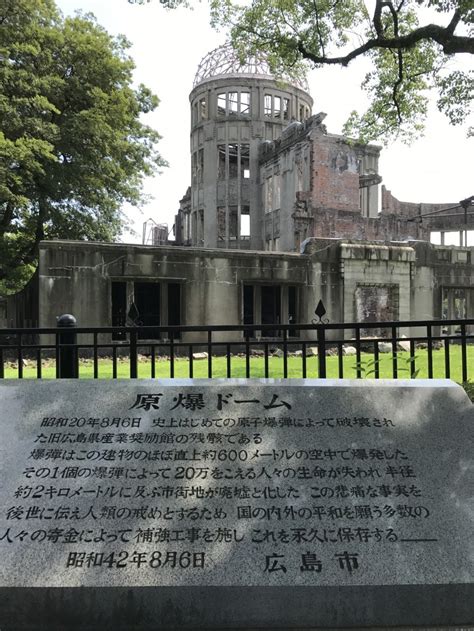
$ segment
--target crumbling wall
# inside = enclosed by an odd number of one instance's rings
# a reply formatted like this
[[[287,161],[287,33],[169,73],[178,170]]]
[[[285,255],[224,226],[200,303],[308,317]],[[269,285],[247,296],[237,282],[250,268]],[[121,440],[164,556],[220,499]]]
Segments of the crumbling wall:
[[[276,286],[290,285],[297,286],[304,301],[307,295],[306,288],[313,283],[310,277],[309,258],[297,254],[283,253],[244,252],[236,250],[215,250],[192,248],[57,241],[41,243],[39,275],[40,291],[40,326],[54,326],[57,314],[72,313],[77,319],[79,326],[110,326],[112,322],[112,283],[123,283],[127,284],[128,310],[134,283],[150,283],[150,291],[161,291],[161,325],[166,325],[166,287],[168,283],[179,284],[181,288],[181,324],[200,325],[235,324],[242,322],[242,284],[266,284]],[[302,308],[298,318],[306,317],[306,311]]]
[[[392,195],[391,191],[382,184],[382,206],[381,210],[382,214],[393,214],[405,217],[411,217],[440,210],[456,205],[457,202],[451,203],[422,203],[404,202],[399,200]]]
[[[363,145],[352,142],[342,136],[330,135],[322,123],[326,115],[321,113],[307,120],[305,124],[294,123],[284,130],[280,138],[270,143],[263,143],[260,149],[260,181],[262,185],[269,176],[277,173],[281,180],[279,223],[281,231],[279,250],[298,250],[301,243],[308,237],[344,237],[358,234],[360,238],[375,238],[375,229],[367,236],[365,229],[365,218],[361,215],[377,217],[378,183],[380,179],[377,172],[380,148],[374,145]],[[270,210],[266,208],[265,226],[270,218]],[[263,239],[269,241],[266,232]],[[400,234],[406,235],[406,231],[399,231]],[[361,210],[361,199],[365,206]]]
[[[389,316],[397,320],[408,320],[410,316],[411,263],[415,260],[415,253],[412,247],[404,246],[385,245],[369,243],[344,242],[340,244],[341,252],[341,276],[344,280],[344,322],[358,321],[358,317],[361,313],[365,313],[364,306],[361,302],[364,294],[360,292],[359,287],[383,288],[393,298],[389,313],[384,309],[383,292],[378,292],[380,302],[375,310],[368,314],[376,321],[381,320]]]
[[[443,313],[443,296],[455,289],[464,289],[466,294],[466,318],[474,318],[474,248],[441,246],[428,243],[413,243],[416,255],[412,285],[412,309],[411,318],[416,320],[429,319],[454,318],[455,314],[451,312]]]
[[[403,220],[411,217],[412,223],[417,223],[420,229],[419,233],[421,236],[412,238],[419,238],[430,241],[430,232],[445,232],[474,230],[474,213],[465,213],[459,202],[433,203],[418,203],[402,202],[393,196],[389,190],[382,186],[382,207],[381,218],[392,217],[398,217]]]
[[[349,211],[337,210],[316,209],[313,213],[312,236],[320,238],[343,238],[367,240],[386,241],[425,240],[429,239],[429,231],[425,225],[418,222],[407,221],[407,219],[393,215],[380,216],[376,218],[368,218]]]
[[[160,324],[168,324],[166,299],[167,289],[179,287],[177,295],[181,303],[179,320],[182,325],[238,324],[243,322],[243,290],[245,285],[255,286],[255,296],[263,295],[259,288],[266,286],[296,288],[299,322],[312,322],[317,303],[322,298],[327,310],[327,317],[332,323],[373,320],[426,320],[442,317],[444,304],[455,305],[462,299],[467,318],[474,316],[474,248],[463,248],[435,246],[425,242],[410,242],[403,244],[324,238],[311,238],[302,243],[302,254],[291,253],[226,250],[59,241],[41,243],[38,275],[27,290],[8,299],[15,311],[14,325],[25,326],[30,323],[22,307],[28,300],[31,312],[38,311],[38,326],[55,326],[57,316],[67,312],[76,316],[79,326],[110,326],[112,322],[113,287],[122,286],[128,299],[133,295],[134,285],[150,284],[150,291],[160,291],[162,300]],[[282,291],[282,306],[289,292]],[[201,341],[198,335],[185,341]]]
[[[178,212],[175,216],[174,233],[176,245],[190,245],[191,241],[191,187],[188,187],[185,194],[179,203],[179,208]]]
[[[356,150],[340,138],[324,134],[319,130],[314,130],[311,135],[312,145],[311,178],[311,203],[316,212],[320,209],[336,211],[341,210],[349,211],[356,214],[360,212],[359,205],[359,183],[358,158]]]

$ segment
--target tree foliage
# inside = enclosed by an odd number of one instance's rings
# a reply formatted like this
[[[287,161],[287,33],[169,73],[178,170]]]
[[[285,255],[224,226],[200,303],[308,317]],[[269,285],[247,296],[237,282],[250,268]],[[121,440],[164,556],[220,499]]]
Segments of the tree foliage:
[[[52,0],[0,0],[0,282],[6,290],[16,288],[36,262],[39,241],[46,238],[110,240],[119,234],[123,224],[120,208],[125,201],[136,205],[141,203],[141,180],[164,164],[156,149],[158,133],[141,122],[141,115],[154,109],[159,101],[145,86],[132,87],[133,62],[127,55],[128,42],[122,37],[113,38],[87,14],[64,19]]]
[[[427,112],[429,91],[438,93],[438,109],[445,114],[453,125],[465,124],[470,114],[474,90],[474,75],[470,55],[474,54],[474,0],[211,0],[211,20],[215,26],[230,29],[231,41],[244,57],[265,53],[275,75],[304,72],[304,61],[313,67],[332,66],[347,66],[362,56],[369,60],[371,68],[365,77],[362,86],[369,98],[369,106],[365,114],[353,111],[343,131],[364,141],[379,139],[386,143],[395,138],[411,141],[422,132]],[[452,68],[453,59],[462,55],[472,68]],[[187,3],[179,0],[159,0],[164,7],[171,8]],[[128,0],[136,4],[143,4],[152,0]]]
[[[230,0],[212,0],[214,23],[230,27],[233,44],[246,55],[265,52],[275,73],[292,68],[297,71],[303,60],[315,67],[334,65],[347,66],[357,58],[364,57],[370,60],[371,68],[361,85],[368,95],[370,104],[365,114],[352,113],[343,131],[365,140],[380,138],[386,142],[397,136],[410,141],[422,131],[427,109],[429,89],[438,91],[438,106],[455,125],[465,123],[469,115],[474,91],[473,71],[449,68],[454,57],[464,55],[467,62],[474,51],[474,0],[374,0],[370,3],[358,0],[253,0],[250,4],[236,5]],[[426,15],[437,22],[424,22]]]

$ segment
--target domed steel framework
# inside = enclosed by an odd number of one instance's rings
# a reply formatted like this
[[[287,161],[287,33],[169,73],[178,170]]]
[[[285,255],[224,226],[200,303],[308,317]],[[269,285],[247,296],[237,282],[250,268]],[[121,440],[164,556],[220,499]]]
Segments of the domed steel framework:
[[[275,76],[271,73],[268,62],[263,54],[259,56],[250,57],[242,64],[237,52],[230,43],[228,43],[215,49],[207,54],[201,61],[198,67],[194,80],[193,87],[195,87],[204,81],[227,75],[241,75],[251,77],[259,76],[275,80]],[[302,79],[294,77],[288,74],[281,75],[281,80],[299,88],[305,91],[310,91],[306,78]]]

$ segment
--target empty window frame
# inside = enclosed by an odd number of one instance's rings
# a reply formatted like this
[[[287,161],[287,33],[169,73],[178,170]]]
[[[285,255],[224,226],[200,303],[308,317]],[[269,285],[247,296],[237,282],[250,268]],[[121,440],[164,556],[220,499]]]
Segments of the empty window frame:
[[[250,237],[250,209],[248,205],[241,206],[240,229],[240,237]]]
[[[207,120],[208,116],[207,104],[207,100],[205,96],[199,100],[198,110],[199,114],[199,119],[202,120]]]
[[[443,239],[442,244],[449,246],[462,246],[462,240],[461,231],[447,231],[443,233]]]
[[[450,287],[448,288],[444,287],[442,291],[442,319],[463,319],[467,318],[467,292],[466,288],[454,288]]]
[[[275,95],[266,94],[264,97],[264,116],[267,118],[276,118],[285,120],[289,120],[290,116],[290,99]]]
[[[181,326],[181,285],[178,283],[168,283],[167,287],[168,291],[168,299],[167,316],[168,324],[174,326]],[[178,340],[181,336],[179,332],[174,332],[173,337]]]
[[[460,230],[458,231],[434,231],[430,232],[430,242],[439,245],[454,245],[464,247],[470,247],[474,245],[474,230]]]
[[[239,96],[237,92],[229,92],[228,95],[228,112],[231,113],[238,113],[239,109]]]
[[[274,96],[273,99],[273,117],[278,118],[282,117],[281,116],[281,106],[282,98],[278,96]]]
[[[273,210],[277,210],[280,209],[281,201],[281,178],[280,174],[275,174],[272,179],[273,179]]]
[[[272,96],[268,94],[264,94],[264,116],[268,118],[272,118]]]
[[[273,209],[273,180],[272,176],[265,178],[264,189],[264,207],[265,213],[270,213]]]
[[[198,171],[197,164],[198,164],[197,160],[198,160],[197,156],[197,152],[192,153],[192,182],[193,184],[197,184],[198,178]]]
[[[296,324],[298,319],[298,290],[296,286],[274,285],[259,285],[243,284],[243,325],[253,325],[266,324],[264,325]],[[265,331],[248,331],[249,336],[274,337],[279,336],[281,332],[277,329],[271,328]],[[298,331],[291,331],[290,336],[298,336]]]
[[[466,289],[459,289],[454,292],[454,301],[453,299],[454,305],[453,313],[455,319],[465,319],[467,316],[467,308]]]
[[[191,227],[190,216],[189,212],[185,212],[183,216],[183,230],[184,240],[188,242],[191,238]]]
[[[204,149],[199,149],[197,159],[197,181],[198,183],[202,183],[203,181],[204,165]]]
[[[228,239],[237,239],[238,235],[238,220],[239,214],[237,205],[232,205],[227,207],[223,206],[219,206],[217,209],[217,218],[218,240],[225,241]]]
[[[251,93],[246,91],[240,92],[233,91],[228,93],[221,93],[217,95],[217,114],[220,116],[224,116],[230,114],[240,114],[244,116],[249,116],[251,109]],[[207,119],[207,107],[206,110],[206,114],[205,118]]]
[[[280,209],[281,201],[281,178],[280,174],[275,174],[267,177],[264,184],[264,206],[265,214]]]
[[[244,144],[231,143],[227,145],[218,145],[218,180],[226,179],[228,173],[228,178],[238,178],[240,173],[241,178],[246,179],[250,177],[249,160],[249,144]]]
[[[254,325],[254,295],[255,287],[252,285],[243,285],[243,325]],[[254,333],[252,329],[244,330],[244,335],[249,337],[253,337]]]
[[[167,283],[147,282],[135,281],[133,285],[133,293],[131,305],[128,311],[128,318],[138,326],[163,326],[167,324],[177,326],[181,326],[181,284],[174,282]],[[112,307],[113,323],[121,319],[126,308],[125,282],[112,282]],[[159,339],[159,332],[153,329],[139,333],[139,339]],[[177,338],[181,335],[177,331],[173,337]],[[124,339],[117,337],[113,339]]]
[[[240,152],[241,166],[240,164],[241,177],[244,179],[249,179],[250,175],[249,152],[250,148],[249,144],[240,144]]]
[[[229,172],[229,178],[238,178],[239,151],[239,144],[229,144],[228,147]]]
[[[248,92],[241,92],[240,95],[240,113],[243,115],[250,115],[250,106],[251,100],[250,93]]]
[[[217,114],[220,116],[224,116],[226,113],[226,93],[221,93],[217,95]]]
[[[226,178],[226,145],[217,145],[218,157],[218,180],[222,180]]]
[[[205,210],[201,209],[198,212],[198,244],[202,244],[204,240],[204,211]]]
[[[192,239],[192,243],[195,244],[197,243],[197,211],[193,211],[191,217],[191,227]]]
[[[297,301],[298,297],[297,286],[288,286],[287,291],[287,296],[288,316],[287,318],[288,324],[296,324],[298,315],[298,305]],[[289,335],[291,337],[298,337],[299,333],[297,330],[290,330]]]
[[[217,209],[217,236],[219,241],[224,241],[226,238],[226,208],[223,206],[218,206]]]
[[[260,287],[261,293],[261,315],[260,320],[261,324],[266,325],[280,324],[281,316],[281,286],[264,285]],[[276,329],[266,329],[261,332],[262,337],[274,337],[279,335],[279,331]]]
[[[235,205],[229,206],[228,216],[229,218],[229,239],[236,239],[238,235],[238,207]]]
[[[137,316],[136,321],[136,325],[148,327],[160,325],[160,284],[151,282],[134,282],[134,304]],[[152,330],[139,333],[139,339],[149,339],[158,337],[157,333]]]

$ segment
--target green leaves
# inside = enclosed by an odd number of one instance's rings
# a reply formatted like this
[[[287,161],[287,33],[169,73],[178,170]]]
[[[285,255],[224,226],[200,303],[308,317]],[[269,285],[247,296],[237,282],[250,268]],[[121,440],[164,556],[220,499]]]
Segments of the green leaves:
[[[213,23],[230,29],[233,44],[247,56],[264,52],[274,73],[301,72],[301,64],[305,61],[317,68],[327,65],[349,65],[356,57],[364,56],[370,59],[372,66],[362,85],[370,100],[369,109],[364,113],[352,112],[343,131],[363,141],[380,140],[386,143],[398,137],[408,143],[422,133],[427,111],[429,90],[439,90],[438,106],[450,119],[454,125],[466,121],[472,99],[472,81],[466,72],[443,73],[443,66],[454,54],[474,52],[472,33],[474,21],[474,6],[472,0],[376,0],[370,5],[362,0],[253,0],[247,3],[234,3],[230,0],[211,0]],[[421,23],[421,9],[430,9],[435,17],[440,13],[440,23]]]
[[[344,133],[366,142],[376,138],[381,139],[384,144],[388,144],[392,139],[397,138],[409,143],[422,133],[428,105],[428,91],[431,85],[436,62],[436,48],[431,42],[420,42],[418,45],[405,51],[396,51],[389,49],[375,49],[370,52],[374,70],[367,74],[362,85],[363,90],[367,92],[370,100],[370,106],[364,114],[353,113],[344,127]]]
[[[125,37],[113,38],[89,14],[62,19],[52,0],[0,0],[0,278],[24,278],[22,271],[35,263],[39,239],[62,238],[111,240],[119,234],[122,226],[121,206],[125,202],[140,204],[142,179],[166,164],[156,150],[159,134],[141,121],[141,115],[155,110],[159,100],[144,86],[132,87],[133,62],[126,53],[129,45]]]
[[[464,124],[472,110],[472,104],[474,97],[474,71],[453,71],[437,79],[437,85],[439,89],[439,97],[437,103],[439,110],[443,112],[450,120],[451,124],[456,125]]]

